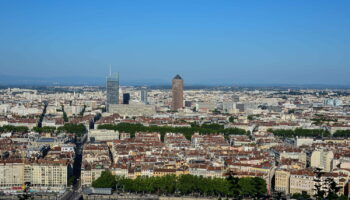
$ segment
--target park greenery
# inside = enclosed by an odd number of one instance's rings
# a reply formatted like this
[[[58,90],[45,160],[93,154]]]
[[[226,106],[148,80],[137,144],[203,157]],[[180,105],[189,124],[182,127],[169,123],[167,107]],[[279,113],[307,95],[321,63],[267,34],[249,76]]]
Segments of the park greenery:
[[[285,138],[302,137],[327,137],[331,136],[330,132],[326,130],[320,129],[309,129],[297,128],[293,130],[277,129],[269,129],[268,131],[273,133],[276,136]]]
[[[207,134],[216,134],[220,133],[226,136],[231,135],[240,135],[249,134],[245,130],[237,128],[227,128],[225,129],[223,125],[215,124],[206,124],[202,125],[192,124],[191,127],[180,127],[158,126],[145,126],[141,124],[121,123],[115,125],[113,124],[107,124],[99,125],[97,129],[104,129],[113,130],[121,132],[125,132],[130,133],[131,137],[135,137],[134,136],[136,132],[159,132],[163,140],[165,134],[170,132],[175,133],[182,133],[189,141],[194,133]]]
[[[224,197],[251,197],[256,198],[265,196],[267,192],[265,180],[258,177],[249,177],[239,178],[230,176],[226,179],[222,178],[206,178],[201,176],[185,175],[178,176],[170,175],[155,177],[147,177],[141,176],[134,179],[116,176],[112,175],[110,171],[104,171],[99,178],[94,181],[91,186],[101,188],[113,188],[120,191],[141,194],[173,195],[209,196]]]
[[[92,182],[92,186],[98,188],[115,188],[117,183],[117,180],[115,175],[112,175],[110,171],[107,170],[102,172],[100,177]]]
[[[9,125],[5,125],[1,127],[0,128],[0,132],[3,133],[11,132],[12,133],[27,133],[29,130],[29,128],[25,126],[17,126]]]
[[[63,124],[65,125],[60,127],[56,130],[59,132],[72,133],[79,137],[80,137],[86,133],[87,131],[86,126],[85,128],[84,124],[79,124],[65,123],[67,124]]]
[[[43,127],[36,127],[32,128],[32,131],[39,133],[55,133],[56,129],[56,127],[50,126],[45,126]]]
[[[350,130],[338,130],[332,135],[335,137],[350,137]]]

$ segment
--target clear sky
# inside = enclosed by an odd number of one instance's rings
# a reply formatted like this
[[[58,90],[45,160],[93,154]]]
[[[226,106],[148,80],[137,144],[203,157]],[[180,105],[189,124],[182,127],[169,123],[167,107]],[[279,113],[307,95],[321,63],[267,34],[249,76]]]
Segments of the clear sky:
[[[103,80],[109,71],[108,65],[112,64],[112,70],[120,72],[121,82],[168,83],[177,74],[181,75],[187,84],[323,84],[350,85],[350,0],[277,0],[273,1],[259,0],[226,1],[222,0],[183,0],[144,0],[106,1],[102,0],[66,1],[34,1],[0,0],[0,76],[7,77],[55,78],[62,77],[74,79],[82,78]]]

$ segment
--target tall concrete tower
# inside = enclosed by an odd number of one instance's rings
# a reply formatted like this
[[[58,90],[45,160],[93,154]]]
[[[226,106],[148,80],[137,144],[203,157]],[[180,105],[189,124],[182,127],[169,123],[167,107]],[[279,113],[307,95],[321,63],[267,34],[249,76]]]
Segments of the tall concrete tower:
[[[172,83],[172,110],[176,111],[182,108],[183,108],[183,88],[184,82],[180,75],[177,75],[173,78]]]

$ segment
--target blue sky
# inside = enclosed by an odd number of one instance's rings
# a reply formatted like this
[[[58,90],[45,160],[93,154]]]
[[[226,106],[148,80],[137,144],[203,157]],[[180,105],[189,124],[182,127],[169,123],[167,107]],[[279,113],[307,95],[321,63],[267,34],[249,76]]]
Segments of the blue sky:
[[[173,1],[168,0],[112,1],[30,1],[0,0],[0,75],[10,77],[37,78],[60,78],[103,80],[109,71],[108,67],[110,63],[114,71],[120,71],[121,82],[166,83],[177,74],[181,74],[187,84],[317,84],[350,85],[350,0],[330,1],[281,0],[271,1],[266,0],[218,1],[195,0]]]

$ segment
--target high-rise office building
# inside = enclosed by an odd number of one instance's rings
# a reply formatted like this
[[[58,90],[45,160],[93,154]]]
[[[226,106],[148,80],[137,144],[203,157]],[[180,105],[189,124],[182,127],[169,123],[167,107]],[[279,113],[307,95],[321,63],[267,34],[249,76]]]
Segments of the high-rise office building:
[[[177,75],[173,78],[172,83],[172,110],[176,111],[182,108],[183,108],[183,88],[184,82],[182,78],[178,75]]]
[[[110,73],[110,74],[107,78],[107,84],[106,82],[107,92],[107,109],[110,104],[118,104],[119,102],[119,73]]]
[[[130,98],[130,93],[124,93],[123,96],[123,104],[129,104]]]
[[[141,100],[141,102],[145,103],[143,104],[148,104],[148,98],[147,100],[148,95],[147,88],[142,88],[140,92]]]

